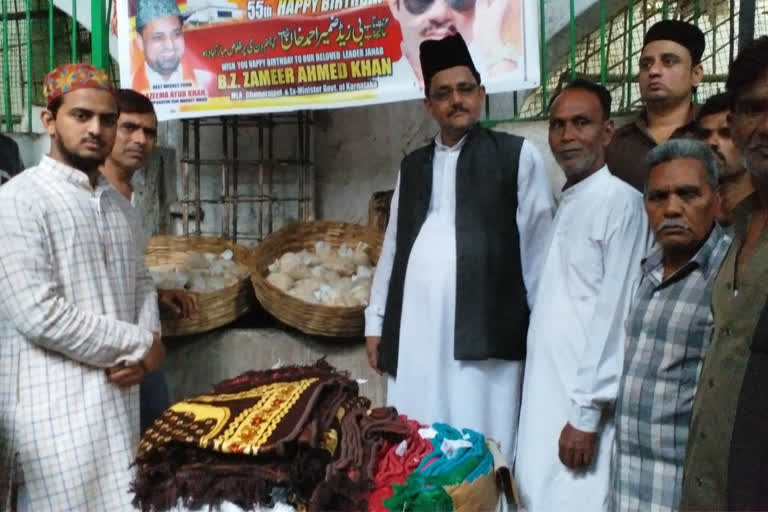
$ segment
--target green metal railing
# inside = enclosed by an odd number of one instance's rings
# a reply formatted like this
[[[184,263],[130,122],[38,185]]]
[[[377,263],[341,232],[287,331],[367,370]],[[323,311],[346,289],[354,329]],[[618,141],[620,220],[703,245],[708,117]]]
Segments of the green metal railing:
[[[88,32],[77,22],[78,8],[77,0],[67,2],[71,15],[65,14],[56,7],[53,1],[31,0],[0,0],[2,11],[2,117],[0,121],[4,132],[13,132],[15,127],[26,125],[28,132],[32,128],[33,105],[43,105],[41,85],[44,74],[58,65],[70,62],[86,61],[103,68],[111,63],[108,50],[109,32],[108,20],[112,2],[107,6],[102,0],[89,2],[92,32]]]
[[[705,76],[694,97],[694,101],[702,101],[724,87],[728,64],[732,61],[739,48],[739,25],[744,23],[740,12],[741,2],[736,0],[595,0],[585,12],[577,15],[576,8],[579,2],[568,0],[569,17],[566,25],[556,33],[548,34],[547,13],[560,11],[566,5],[565,0],[539,0],[539,33],[541,81],[538,89],[526,93],[520,107],[516,96],[513,118],[489,119],[484,123],[491,126],[502,122],[544,119],[547,114],[549,99],[564,83],[580,76],[605,85],[612,93],[614,114],[624,114],[641,108],[636,72],[644,34],[652,24],[663,19],[681,19],[698,25],[705,34],[707,45],[702,61]],[[768,17],[754,15],[754,38],[768,33]],[[768,0],[751,0],[745,4],[754,6],[754,13],[768,13]],[[600,21],[590,21],[596,28],[589,32],[579,31],[589,23],[583,23],[583,19]]]
[[[584,0],[568,0],[568,20],[564,27],[554,31],[546,15],[563,10],[566,0],[539,0],[540,85],[536,90],[514,92],[512,112],[501,117],[514,121],[540,119],[546,115],[549,98],[565,82],[578,76],[600,82],[610,89],[614,99],[613,108],[616,114],[631,111],[640,107],[635,64],[639,56],[643,34],[652,23],[662,19],[683,19],[699,24],[707,38],[707,48],[703,60],[705,77],[696,97],[701,101],[722,87],[728,65],[738,50],[740,33],[758,36],[768,33],[768,17],[751,15],[753,27],[745,25],[745,17],[740,17],[741,0],[597,0],[583,13],[577,13],[577,7],[583,8]],[[114,5],[113,0],[93,0],[89,2],[92,32],[87,32],[77,22],[78,0],[62,0],[72,14],[61,12],[50,0],[0,0],[2,8],[2,94],[0,124],[7,133],[24,125],[32,127],[33,105],[43,105],[41,87],[43,75],[58,64],[82,60],[113,71],[114,63],[108,53],[109,21]],[[751,5],[756,13],[768,13],[768,0],[750,0],[744,5]],[[489,125],[498,122],[488,118],[494,100],[492,96],[485,109]],[[583,30],[590,23],[597,28],[590,31]]]

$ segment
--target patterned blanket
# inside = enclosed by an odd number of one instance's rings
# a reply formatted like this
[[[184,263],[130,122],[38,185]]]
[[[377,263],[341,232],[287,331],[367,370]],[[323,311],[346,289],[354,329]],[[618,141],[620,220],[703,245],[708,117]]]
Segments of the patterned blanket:
[[[375,458],[381,442],[403,438],[408,429],[391,409],[370,410],[370,400],[359,396],[356,382],[321,359],[315,365],[249,372],[214,386],[212,392],[177,403],[165,412],[143,436],[136,460],[138,471],[133,487],[135,494],[134,505],[145,511],[172,509],[179,501],[189,508],[220,504],[224,499],[244,508],[271,504],[282,500],[314,510],[358,510],[366,508],[365,495],[372,487]]]

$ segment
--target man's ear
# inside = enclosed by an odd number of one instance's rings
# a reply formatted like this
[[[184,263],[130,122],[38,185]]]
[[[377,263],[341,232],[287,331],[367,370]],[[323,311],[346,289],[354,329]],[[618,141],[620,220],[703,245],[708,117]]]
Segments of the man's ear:
[[[607,147],[610,144],[615,133],[615,125],[613,119],[609,119],[604,123],[603,138],[603,147]]]
[[[720,192],[719,188],[713,191],[714,211],[714,215],[716,219],[721,219],[725,216],[726,210],[723,203],[724,199],[723,195]]]
[[[423,102],[425,109],[428,114],[431,114],[431,108],[432,104],[430,99],[426,97],[423,100]]]
[[[55,136],[55,118],[52,112],[46,109],[40,113],[40,117],[42,124],[46,131],[49,136]]]
[[[693,66],[691,74],[692,74],[692,83],[693,87],[698,87],[702,81],[703,77],[703,67],[701,63]]]

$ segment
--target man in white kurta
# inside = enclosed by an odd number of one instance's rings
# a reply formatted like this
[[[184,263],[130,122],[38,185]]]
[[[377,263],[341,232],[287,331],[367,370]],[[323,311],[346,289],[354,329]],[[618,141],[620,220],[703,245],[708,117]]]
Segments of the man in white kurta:
[[[424,423],[445,422],[460,428],[470,428],[498,441],[507,460],[513,460],[523,367],[522,361],[494,359],[478,360],[456,360],[454,353],[454,337],[456,321],[457,263],[456,215],[457,207],[457,164],[469,137],[465,135],[451,145],[445,144],[442,131],[435,139],[432,169],[432,191],[426,216],[408,257],[403,296],[397,375],[388,379],[387,402],[400,412]],[[519,235],[519,248],[528,307],[533,306],[542,257],[546,249],[554,208],[550,183],[539,153],[529,141],[524,141],[520,152],[516,182],[518,206],[515,220],[498,218],[498,222],[516,222]],[[370,303],[366,311],[366,337],[381,336],[396,246],[401,178],[399,176],[391,205],[391,213],[372,288]]]
[[[593,83],[578,81],[563,90],[551,103],[549,141],[553,153],[566,174],[567,180],[555,218],[551,244],[545,258],[529,329],[515,471],[524,506],[531,512],[545,512],[567,510],[586,512],[603,510],[609,487],[609,469],[614,432],[612,412],[623,362],[624,321],[640,275],[640,263],[647,251],[648,227],[641,194],[611,174],[604,163],[604,151],[613,134],[613,123],[609,120],[610,96],[607,90]]]
[[[47,94],[60,98],[56,108],[52,99],[43,119],[52,136],[50,155],[0,188],[0,345],[0,430],[4,436],[0,460],[12,464],[0,469],[19,483],[17,511],[130,510],[131,466],[139,440],[138,386],[122,385],[114,380],[118,374],[141,374],[141,367],[151,368],[160,360],[154,357],[160,342],[152,331],[158,324],[157,297],[129,219],[119,203],[122,199],[105,180],[99,181],[96,160],[111,149],[117,109],[108,86],[98,78],[102,72],[84,64],[63,69],[58,76],[70,76],[66,92],[52,91],[46,78]],[[92,164],[89,173],[71,165],[72,160]]]

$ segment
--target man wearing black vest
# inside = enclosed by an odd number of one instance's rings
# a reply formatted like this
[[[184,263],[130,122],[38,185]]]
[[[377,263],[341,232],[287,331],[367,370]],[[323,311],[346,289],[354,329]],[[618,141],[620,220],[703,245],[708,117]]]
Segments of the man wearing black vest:
[[[389,374],[388,403],[403,413],[425,423],[441,422],[474,429],[500,442],[504,455],[513,460],[529,311],[534,302],[540,265],[549,242],[554,206],[548,175],[534,146],[522,138],[481,128],[477,124],[486,93],[461,35],[453,35],[440,40],[425,40],[420,47],[420,58],[425,84],[425,108],[440,126],[440,133],[432,143],[404,157],[391,207],[391,215],[373,284],[370,304],[366,311],[366,341],[370,366]]]

